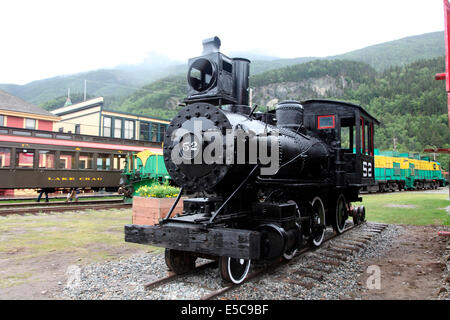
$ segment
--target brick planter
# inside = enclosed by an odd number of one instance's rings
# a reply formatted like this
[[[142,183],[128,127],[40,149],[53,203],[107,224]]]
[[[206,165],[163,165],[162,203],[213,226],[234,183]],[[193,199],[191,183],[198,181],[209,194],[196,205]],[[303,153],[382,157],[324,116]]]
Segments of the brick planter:
[[[139,225],[154,225],[158,224],[159,220],[165,217],[169,211],[174,202],[176,198],[148,198],[136,196],[133,197],[132,212],[132,223]],[[173,212],[171,216],[173,216],[178,213],[182,213],[183,207],[183,200],[187,198],[182,197],[179,201]]]

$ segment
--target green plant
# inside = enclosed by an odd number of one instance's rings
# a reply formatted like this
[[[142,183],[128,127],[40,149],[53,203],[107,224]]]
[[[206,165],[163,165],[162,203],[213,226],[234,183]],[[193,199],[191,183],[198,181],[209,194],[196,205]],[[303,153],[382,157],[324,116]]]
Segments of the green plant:
[[[171,186],[167,184],[155,184],[150,186],[144,185],[146,186],[141,186],[137,191],[138,195],[142,197],[164,198],[170,198],[178,196],[179,192],[179,188]]]

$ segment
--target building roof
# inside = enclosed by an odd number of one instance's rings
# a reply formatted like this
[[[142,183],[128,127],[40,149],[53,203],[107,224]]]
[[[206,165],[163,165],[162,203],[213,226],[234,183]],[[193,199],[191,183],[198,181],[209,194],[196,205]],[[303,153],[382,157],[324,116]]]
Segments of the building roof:
[[[23,100],[4,91],[0,90],[0,110],[10,111],[20,113],[24,113],[49,117],[56,117],[52,113],[40,107],[34,105]]]
[[[157,122],[170,122],[170,119],[166,119],[152,116],[145,115],[132,113],[110,109],[103,108],[104,102],[103,97],[97,97],[78,103],[69,105],[65,105],[60,108],[52,110],[52,114],[59,116],[64,116],[72,114],[76,112],[96,107],[101,107],[101,113],[104,114],[109,115],[113,114],[118,116],[131,117],[137,119],[141,119],[147,121],[157,120]]]
[[[79,103],[67,105],[65,104],[63,107],[55,109],[51,111],[53,115],[62,116],[68,114],[74,113],[75,112],[100,106],[101,108],[103,105],[104,101],[103,97],[97,97],[99,98],[95,98],[84,101]]]

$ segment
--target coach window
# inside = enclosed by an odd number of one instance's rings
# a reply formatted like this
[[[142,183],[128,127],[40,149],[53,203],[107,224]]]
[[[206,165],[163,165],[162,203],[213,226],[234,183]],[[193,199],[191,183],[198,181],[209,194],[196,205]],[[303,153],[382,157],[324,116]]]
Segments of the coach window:
[[[54,151],[44,150],[39,150],[39,168],[55,169],[55,153]]]
[[[10,167],[11,151],[11,149],[7,148],[0,148],[0,168],[6,168]]]
[[[33,168],[34,152],[34,150],[26,149],[17,149],[16,152],[16,167],[19,168]]]
[[[60,164],[59,168],[62,169],[75,169],[75,152],[61,151],[60,154],[59,162]]]
[[[119,154],[115,154],[114,157],[114,169],[117,170],[123,170],[125,168],[126,156],[124,155]]]
[[[97,159],[97,170],[110,170],[111,168],[111,162],[110,155],[108,154],[98,154]]]
[[[103,120],[103,136],[110,137],[111,137],[111,121],[112,121],[111,117],[104,117]]]
[[[28,129],[35,129],[36,127],[36,120],[34,119],[25,119],[25,128]]]
[[[2,115],[0,115],[0,126],[4,126],[4,116]]]
[[[94,169],[94,162],[93,164],[94,158],[93,153],[80,153],[79,160],[79,169]]]

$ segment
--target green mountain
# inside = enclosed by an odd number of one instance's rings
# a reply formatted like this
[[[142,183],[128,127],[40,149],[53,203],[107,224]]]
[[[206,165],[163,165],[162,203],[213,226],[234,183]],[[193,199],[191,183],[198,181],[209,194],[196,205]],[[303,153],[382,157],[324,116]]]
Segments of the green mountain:
[[[308,62],[314,60],[320,59],[329,60],[350,60],[363,62],[372,66],[375,70],[380,71],[385,70],[391,66],[404,65],[422,59],[428,59],[445,55],[445,40],[443,31],[439,31],[415,36],[408,37],[367,47],[340,55],[330,56],[322,58],[318,57],[308,57],[289,59],[282,59],[262,60],[252,61],[251,68],[252,75],[270,70]]]
[[[367,63],[344,60],[317,60],[269,71],[254,75],[250,79],[250,84],[253,90],[253,102],[259,105],[262,111],[273,107],[282,100],[332,99],[353,102],[361,105],[380,120],[381,124],[376,131],[375,139],[376,147],[383,150],[392,150],[396,139],[397,150],[407,152],[420,152],[429,147],[450,147],[450,134],[447,117],[447,100],[444,81],[434,81],[434,75],[446,69],[444,57],[422,60],[400,66],[391,67],[383,71],[377,71]],[[179,108],[178,105],[186,95],[186,80],[184,75],[161,79],[150,84],[126,98],[119,109],[124,111],[170,118],[174,116]],[[437,159],[447,168],[450,157],[441,155]]]
[[[82,94],[84,90],[84,80],[87,80],[87,93],[92,96],[103,96],[108,107],[113,109],[117,108],[126,97],[132,94],[139,88],[151,82],[168,77],[186,74],[187,66],[170,60],[152,53],[144,63],[132,66],[119,66],[113,69],[104,69],[70,75],[60,76],[31,82],[24,85],[0,84],[0,89],[4,90],[34,104],[41,105],[47,105],[55,99],[62,99],[66,96],[68,87],[73,94]],[[240,56],[257,58],[251,62],[251,74],[255,75],[267,71],[309,62],[317,59],[328,60],[351,60],[364,62],[370,65],[376,70],[381,71],[391,66],[402,65],[421,59],[431,58],[444,55],[444,32],[434,32],[422,35],[411,37],[372,46],[340,55],[322,58],[312,57],[304,57],[289,59],[277,59],[273,57],[265,57],[243,52],[235,53]]]
[[[384,70],[392,66],[404,65],[422,59],[426,59],[438,57],[445,55],[445,43],[443,31],[408,37],[402,39],[371,46],[333,57],[327,57],[327,59],[341,59],[359,61],[369,64],[378,71]]]
[[[4,84],[0,84],[0,89],[4,90],[10,93],[34,104],[41,105],[57,98],[67,97],[67,89],[70,88],[72,94],[84,94],[84,82],[86,79],[87,89],[87,93],[92,96],[104,96],[107,105],[117,105],[122,98],[127,96],[147,83],[151,82],[173,73],[179,73],[185,70],[185,66],[178,66],[174,65],[160,68],[148,68],[147,66],[135,67],[123,67],[115,69],[104,69],[71,75],[59,76],[41,80],[34,81],[24,85]]]

